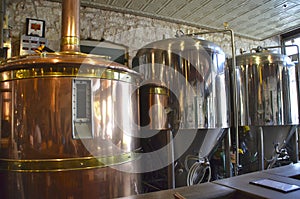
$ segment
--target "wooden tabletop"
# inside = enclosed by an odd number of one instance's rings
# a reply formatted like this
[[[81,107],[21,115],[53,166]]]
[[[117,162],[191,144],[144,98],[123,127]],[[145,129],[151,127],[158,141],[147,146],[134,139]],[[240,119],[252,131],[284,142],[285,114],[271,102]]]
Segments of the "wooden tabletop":
[[[161,191],[138,195],[121,198],[124,199],[212,199],[212,198],[216,199],[220,198],[221,199],[241,199],[239,198],[256,199],[266,198],[275,199],[291,199],[300,198],[300,190],[285,193],[275,190],[251,184],[249,182],[254,180],[263,179],[269,179],[300,186],[300,163],[289,165],[268,170],[260,171],[215,181],[192,186],[188,187],[183,187]]]
[[[214,198],[225,199],[233,198],[236,191],[233,189],[227,187],[212,183],[205,183],[197,185],[188,187],[184,187],[155,192],[144,194],[126,197],[122,198],[123,199],[210,199]]]
[[[293,176],[298,177],[296,176],[300,177],[300,163],[296,163],[298,164],[292,164],[285,166],[275,168],[267,170],[262,171],[265,173],[266,173],[278,175],[286,177],[291,177]]]
[[[257,185],[253,185],[248,182],[261,179],[269,179],[277,181],[300,186],[300,180],[295,179],[265,172],[256,172],[254,173],[246,174],[222,180],[215,181],[212,183],[214,183],[228,187],[237,190],[238,194],[237,195],[241,194],[242,195],[246,195],[250,196],[246,198],[259,198],[282,199],[293,199],[300,198],[300,190],[293,191],[291,192],[285,193],[275,190],[268,188],[262,187]]]

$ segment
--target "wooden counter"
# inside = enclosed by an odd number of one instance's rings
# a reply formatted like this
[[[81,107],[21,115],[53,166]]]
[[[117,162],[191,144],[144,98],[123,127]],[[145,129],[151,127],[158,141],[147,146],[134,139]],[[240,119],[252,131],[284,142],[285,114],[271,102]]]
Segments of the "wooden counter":
[[[289,165],[276,168],[262,171],[262,172],[272,174],[283,176],[285,177],[300,176],[300,163],[296,163],[298,164],[291,164]]]
[[[256,199],[266,198],[275,199],[291,199],[300,198],[300,190],[285,193],[255,185],[249,184],[250,181],[266,178],[282,182],[296,185],[300,186],[300,163],[290,165],[263,171],[255,172],[221,180],[201,184],[188,187],[184,187],[173,189],[161,191],[138,195],[121,198],[124,199],[182,199],[174,196],[174,194],[177,193],[184,199],[216,199],[220,198],[225,199],[241,199],[239,198]]]
[[[121,199],[175,199],[174,193],[178,193],[182,196],[187,199],[213,199],[211,198],[227,199],[234,198],[235,190],[227,187],[212,183],[204,183],[202,184],[196,185],[194,186],[177,188],[172,190],[172,189],[161,191],[144,194],[126,197],[125,197]]]
[[[300,180],[293,179],[291,178],[265,172],[256,172],[254,173],[246,174],[222,180],[214,181],[213,183],[228,187],[237,190],[238,194],[247,195],[252,196],[249,198],[259,198],[282,199],[293,199],[300,198],[300,190],[294,191],[287,193],[283,193],[269,188],[265,188],[260,186],[249,184],[250,181],[261,179],[270,179],[282,182],[296,185],[300,186]],[[288,170],[285,171],[288,172]]]

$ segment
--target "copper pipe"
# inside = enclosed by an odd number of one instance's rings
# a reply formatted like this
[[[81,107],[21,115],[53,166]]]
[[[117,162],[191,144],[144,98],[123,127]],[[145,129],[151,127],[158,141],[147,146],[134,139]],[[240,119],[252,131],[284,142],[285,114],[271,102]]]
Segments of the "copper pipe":
[[[65,51],[78,52],[80,51],[79,43],[80,41],[80,30],[79,26],[80,8],[80,0],[63,0],[62,3],[62,18],[61,39],[61,51]]]

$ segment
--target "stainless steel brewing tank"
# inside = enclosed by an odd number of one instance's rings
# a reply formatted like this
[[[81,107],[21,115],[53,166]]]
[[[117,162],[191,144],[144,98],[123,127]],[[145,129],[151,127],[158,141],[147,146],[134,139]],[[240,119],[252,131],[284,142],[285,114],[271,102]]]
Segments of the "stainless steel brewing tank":
[[[222,128],[226,128],[230,126],[229,72],[225,64],[225,55],[221,48],[211,42],[195,37],[181,37],[179,38],[166,39],[151,43],[138,50],[133,67],[138,71],[144,75],[144,85],[150,84],[159,85],[168,89],[171,94],[169,107],[165,107],[161,106],[162,109],[166,109],[169,111],[161,110],[173,115],[173,123],[169,125],[173,128],[188,129],[199,129]],[[172,106],[179,102],[179,106]],[[150,113],[148,115],[155,115]]]
[[[3,64],[0,70],[1,104],[1,117],[0,168],[1,182],[0,192],[1,198],[107,198],[118,197],[136,194],[140,183],[138,174],[130,173],[131,167],[136,166],[130,163],[137,158],[136,153],[140,146],[137,139],[139,131],[138,123],[139,111],[137,87],[141,75],[129,69],[115,63],[106,61],[98,57],[73,52],[75,53],[50,53],[10,60]],[[123,170],[118,170],[118,165],[122,165]]]
[[[286,125],[295,125],[299,124],[298,103],[298,97],[296,71],[297,71],[294,63],[285,55],[273,53],[268,51],[257,53],[253,53],[236,56],[237,86],[239,99],[239,124],[242,126],[249,125],[263,126]]]
[[[140,98],[141,114],[141,121],[147,121],[142,123],[141,134],[144,137],[154,134],[148,132],[156,132],[160,130],[168,130],[172,132],[174,136],[172,142],[174,149],[169,155],[177,166],[174,171],[175,186],[182,186],[187,185],[187,176],[194,176],[189,174],[189,170],[180,166],[185,165],[186,159],[192,156],[200,159],[208,157],[212,153],[213,149],[224,134],[226,128],[230,127],[230,100],[229,83],[230,85],[229,71],[225,64],[225,53],[215,44],[197,37],[187,37],[183,37],[160,40],[149,44],[138,50],[133,61],[133,68],[144,76],[139,94],[145,98]],[[149,92],[152,91],[158,91],[162,89],[167,92]],[[200,179],[201,177],[194,178]]]
[[[298,102],[297,75],[297,71],[294,63],[285,55],[280,54],[265,50],[261,52],[243,54],[236,57],[237,90],[239,111],[237,115],[239,124],[239,126],[246,126],[250,133],[259,133],[258,137],[263,136],[260,138],[264,148],[260,149],[264,160],[270,160],[276,157],[277,150],[284,146],[288,139],[295,131],[295,125],[299,124]],[[253,154],[258,150],[256,146],[251,150],[249,145],[247,146]],[[247,143],[244,139],[239,141]],[[230,61],[228,65],[232,65]]]

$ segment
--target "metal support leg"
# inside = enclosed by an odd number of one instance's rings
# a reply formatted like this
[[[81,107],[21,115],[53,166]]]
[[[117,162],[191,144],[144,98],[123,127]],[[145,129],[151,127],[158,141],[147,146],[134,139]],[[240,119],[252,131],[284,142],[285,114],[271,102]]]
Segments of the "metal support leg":
[[[292,152],[293,153],[289,154],[291,158],[291,159],[294,163],[298,163],[299,161],[299,150],[298,146],[299,148],[298,144],[299,146],[298,141],[298,128],[296,128],[295,132],[290,141],[292,148]]]
[[[230,128],[229,128],[226,135],[224,139],[225,151],[224,149],[225,153],[225,177],[232,177],[231,159],[231,135]]]
[[[295,138],[296,136],[295,140],[296,139],[295,145],[296,143],[295,152],[296,156],[295,161],[296,159],[295,163],[298,163],[299,161],[299,134],[298,127],[295,133]]]
[[[258,155],[259,159],[259,170],[263,170],[265,169],[264,160],[264,143],[263,128],[261,127],[259,127],[258,136],[257,135],[258,139],[258,142],[259,156]]]
[[[168,131],[167,133],[168,137],[167,139],[168,139],[167,143],[171,143],[169,145],[169,158],[171,159],[171,163],[168,167],[168,177],[169,175],[168,184],[168,188],[171,189],[175,189],[175,167],[174,152],[173,137],[173,133],[172,131]]]

